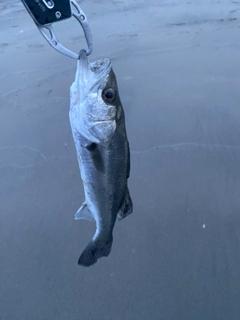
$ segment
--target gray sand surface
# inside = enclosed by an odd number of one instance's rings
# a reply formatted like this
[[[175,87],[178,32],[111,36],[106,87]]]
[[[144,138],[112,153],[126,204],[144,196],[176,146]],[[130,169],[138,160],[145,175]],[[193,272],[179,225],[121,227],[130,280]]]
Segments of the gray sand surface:
[[[89,19],[94,39],[94,51],[91,57],[92,61],[101,57],[110,57],[117,77],[122,102],[125,109],[128,133],[131,149],[131,173],[129,185],[134,204],[134,214],[115,225],[113,250],[109,257],[101,259],[91,269],[77,266],[78,257],[94,233],[95,225],[86,221],[74,221],[74,215],[84,199],[82,185],[68,118],[69,104],[69,88],[75,76],[76,62],[58,53],[50,47],[41,35],[20,1],[0,0],[0,245],[0,320],[230,320],[240,320],[240,94],[240,1],[180,0],[128,0],[124,1],[98,0],[82,1],[81,6]],[[62,43],[76,52],[86,46],[82,31],[76,22],[72,19],[55,25],[55,31]]]

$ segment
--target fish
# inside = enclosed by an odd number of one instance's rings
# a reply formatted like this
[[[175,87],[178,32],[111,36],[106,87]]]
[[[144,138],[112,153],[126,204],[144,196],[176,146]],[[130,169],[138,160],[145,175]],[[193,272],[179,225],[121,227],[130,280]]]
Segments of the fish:
[[[83,184],[85,199],[75,215],[76,220],[83,219],[96,222],[96,230],[93,237],[80,256],[78,264],[85,267],[91,266],[97,262],[99,258],[108,256],[111,251],[113,240],[113,230],[117,220],[122,220],[133,212],[133,205],[128,186],[128,179],[130,175],[130,150],[125,121],[125,115],[120,98],[116,76],[113,70],[111,60],[107,58],[99,59],[90,63],[85,50],[80,50],[75,79],[70,88],[70,102],[69,119],[77,156],[81,177]]]

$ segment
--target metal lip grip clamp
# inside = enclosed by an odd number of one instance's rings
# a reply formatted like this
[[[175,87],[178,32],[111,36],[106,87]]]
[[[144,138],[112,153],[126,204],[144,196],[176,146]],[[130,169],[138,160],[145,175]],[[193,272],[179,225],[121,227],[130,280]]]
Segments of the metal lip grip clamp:
[[[80,55],[71,51],[65,47],[60,43],[55,35],[52,25],[53,23],[68,19],[68,18],[75,17],[82,27],[87,42],[88,48],[86,51],[87,55],[89,55],[93,52],[92,36],[88,21],[86,16],[80,7],[75,0],[21,0],[24,5],[41,33],[50,45],[56,50],[62,54],[74,59],[78,59]],[[47,30],[49,33],[48,35]]]

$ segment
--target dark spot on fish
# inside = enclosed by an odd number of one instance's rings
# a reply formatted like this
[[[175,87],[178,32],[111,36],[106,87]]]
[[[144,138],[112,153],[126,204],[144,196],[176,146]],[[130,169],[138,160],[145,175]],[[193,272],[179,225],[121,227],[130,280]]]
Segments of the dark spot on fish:
[[[97,144],[96,143],[92,143],[90,144],[85,148],[90,151],[95,151],[97,147]]]
[[[100,151],[97,144],[93,142],[86,146],[86,148],[90,153],[91,161],[97,170],[101,172],[104,172],[104,162]]]
[[[116,98],[116,91],[112,88],[105,88],[107,89],[103,90],[102,95],[103,100],[108,103],[114,102],[114,101]]]

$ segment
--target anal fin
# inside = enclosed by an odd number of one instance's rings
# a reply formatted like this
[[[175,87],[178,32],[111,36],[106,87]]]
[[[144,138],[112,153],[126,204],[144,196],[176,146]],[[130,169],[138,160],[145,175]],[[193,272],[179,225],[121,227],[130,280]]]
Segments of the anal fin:
[[[95,220],[92,214],[89,210],[86,202],[83,202],[83,203],[76,213],[75,216],[75,220],[84,220],[95,221]]]
[[[122,220],[123,219],[129,215],[133,212],[133,206],[130,194],[127,186],[126,189],[124,199],[121,207],[118,213],[118,220]]]

